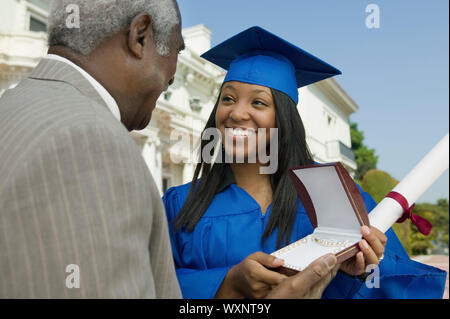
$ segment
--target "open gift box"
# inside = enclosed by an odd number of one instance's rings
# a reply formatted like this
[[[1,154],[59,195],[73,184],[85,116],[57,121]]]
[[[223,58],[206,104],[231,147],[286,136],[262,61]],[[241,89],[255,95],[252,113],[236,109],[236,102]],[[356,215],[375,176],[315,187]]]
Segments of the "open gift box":
[[[329,253],[335,254],[339,263],[353,257],[359,250],[357,245],[361,238],[360,227],[364,225],[369,226],[369,220],[364,201],[355,183],[341,163],[334,163],[330,164],[321,164],[291,168],[289,173],[299,196],[314,228],[313,233],[271,254],[284,259],[285,263],[280,271],[290,274],[302,270],[319,257]]]

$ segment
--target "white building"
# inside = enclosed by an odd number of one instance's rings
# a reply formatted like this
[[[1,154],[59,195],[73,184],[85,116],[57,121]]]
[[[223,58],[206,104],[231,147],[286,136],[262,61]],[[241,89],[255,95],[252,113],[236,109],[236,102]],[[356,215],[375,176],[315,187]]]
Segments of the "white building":
[[[150,124],[146,129],[131,133],[152,173],[161,192],[171,186],[188,182],[192,177],[194,166],[194,154],[193,145],[197,145],[203,128],[215,103],[224,74],[223,70],[199,57],[199,55],[211,47],[211,31],[202,24],[182,30],[187,48],[180,54],[174,83],[159,99]],[[358,107],[334,79],[328,79],[300,89],[299,111],[304,123],[309,147],[318,162],[342,162],[351,173],[355,172],[356,166],[351,148],[349,121],[350,115],[358,110]],[[7,89],[12,88],[35,67],[41,58],[46,55],[46,24],[50,0],[2,0],[0,6],[0,95]]]
[[[49,7],[49,0],[2,0],[0,3],[0,95],[5,90],[12,87],[34,68],[42,57],[46,54],[47,49],[46,36],[46,23]]]

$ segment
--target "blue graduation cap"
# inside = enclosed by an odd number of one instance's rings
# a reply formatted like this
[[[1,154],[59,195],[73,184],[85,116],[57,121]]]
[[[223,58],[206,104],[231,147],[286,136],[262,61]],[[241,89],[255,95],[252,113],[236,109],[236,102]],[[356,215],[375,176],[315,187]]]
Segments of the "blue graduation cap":
[[[333,76],[341,74],[339,70],[305,51],[269,32],[260,27],[255,26],[248,29],[215,46],[200,56],[205,59],[229,71],[223,82],[236,81],[269,87],[287,94],[297,105],[298,101],[298,88],[314,83]]]

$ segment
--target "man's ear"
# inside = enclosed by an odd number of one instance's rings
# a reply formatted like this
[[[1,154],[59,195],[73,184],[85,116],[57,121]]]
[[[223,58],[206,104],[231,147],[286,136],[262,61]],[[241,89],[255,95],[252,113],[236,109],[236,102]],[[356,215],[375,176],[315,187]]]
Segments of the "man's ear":
[[[129,50],[138,58],[142,58],[144,54],[144,50],[147,45],[149,45],[154,38],[153,36],[152,21],[150,15],[143,13],[145,14],[140,14],[133,19],[130,25],[127,42]]]

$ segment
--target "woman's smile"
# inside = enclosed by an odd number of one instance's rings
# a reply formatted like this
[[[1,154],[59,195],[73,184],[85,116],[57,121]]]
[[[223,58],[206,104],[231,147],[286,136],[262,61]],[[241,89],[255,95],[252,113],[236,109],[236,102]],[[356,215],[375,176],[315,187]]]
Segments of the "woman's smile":
[[[245,128],[237,127],[233,128],[231,127],[227,127],[226,126],[225,131],[226,138],[231,138],[235,141],[236,140],[243,140],[256,135],[256,130],[252,128]]]

